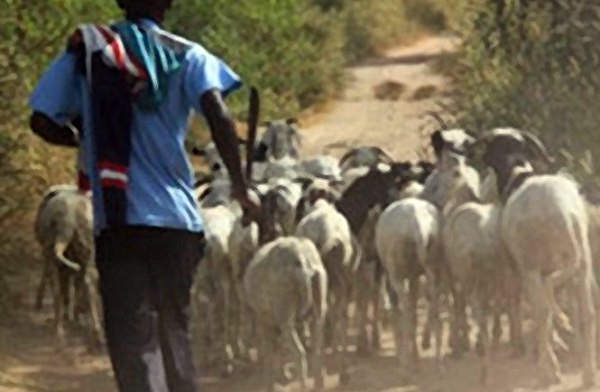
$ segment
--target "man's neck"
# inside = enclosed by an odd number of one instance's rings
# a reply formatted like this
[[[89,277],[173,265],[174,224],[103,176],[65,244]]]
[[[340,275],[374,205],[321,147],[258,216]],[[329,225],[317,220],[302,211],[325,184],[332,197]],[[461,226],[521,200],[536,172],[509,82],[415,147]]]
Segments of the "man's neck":
[[[132,22],[138,22],[142,20],[146,20],[156,24],[156,25],[160,25],[162,21],[163,18],[155,16],[156,15],[138,14],[128,14],[127,16],[126,14],[126,19]]]

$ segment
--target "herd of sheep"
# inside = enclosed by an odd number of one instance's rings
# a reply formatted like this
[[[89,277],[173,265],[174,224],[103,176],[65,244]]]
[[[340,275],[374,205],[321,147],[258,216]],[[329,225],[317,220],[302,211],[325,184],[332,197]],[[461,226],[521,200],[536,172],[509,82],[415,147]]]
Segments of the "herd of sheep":
[[[327,369],[340,375],[340,383],[348,381],[348,332],[352,324],[358,332],[356,349],[366,352],[377,349],[388,307],[400,367],[410,369],[418,365],[417,306],[421,292],[427,306],[422,345],[428,347],[433,339],[437,364],[445,360],[442,309],[449,315],[448,346],[455,357],[470,348],[468,310],[477,329],[475,348],[480,357],[481,382],[486,382],[490,371],[490,353],[501,336],[500,316],[507,314],[511,347],[524,351],[522,308],[533,321],[532,350],[538,362],[539,379],[546,385],[560,381],[560,366],[554,349],[566,330],[576,337],[584,385],[593,385],[596,369],[596,305],[600,303],[592,259],[600,218],[595,206],[587,201],[576,181],[565,172],[556,170],[555,162],[535,135],[510,128],[498,128],[475,137],[460,129],[438,130],[430,137],[436,162],[396,162],[380,148],[369,145],[352,149],[339,160],[327,155],[305,158],[301,154],[300,132],[294,120],[270,122],[253,149],[250,193],[260,206],[259,214],[246,214],[230,196],[229,176],[213,144],[194,150],[195,155],[202,155],[213,171],[197,181],[198,205],[205,224],[207,244],[192,290],[195,317],[194,338],[199,366],[217,366],[228,373],[255,360],[263,365],[265,387],[270,391],[283,375],[290,376],[281,355],[294,354],[294,374],[307,389],[310,369],[316,389],[322,388],[325,371],[323,355],[329,348],[333,353],[335,369]],[[101,338],[92,235],[90,198],[71,186],[52,187],[41,203],[35,230],[46,260],[38,297],[40,303],[47,284],[54,294],[57,334],[64,336],[64,320],[85,322],[95,345]],[[482,177],[468,162],[477,153],[488,169]]]

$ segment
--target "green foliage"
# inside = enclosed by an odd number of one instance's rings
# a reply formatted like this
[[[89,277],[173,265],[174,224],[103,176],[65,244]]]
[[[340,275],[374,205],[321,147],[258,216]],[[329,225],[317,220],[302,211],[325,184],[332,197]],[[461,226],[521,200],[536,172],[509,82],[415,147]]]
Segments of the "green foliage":
[[[365,0],[339,0],[335,1],[317,0],[323,6],[327,7],[332,5],[339,9],[345,21],[345,34],[347,38],[345,48],[345,55],[349,61],[353,62],[365,57],[378,54],[381,50],[392,45],[410,41],[425,31],[442,31],[445,27],[445,18],[443,12],[429,0],[381,0],[377,1]]]
[[[342,85],[342,65],[344,60],[340,49],[343,45],[341,29],[335,19],[328,12],[321,12],[308,1],[282,0],[275,2],[268,0],[245,2],[226,0],[198,0],[191,5],[187,2],[180,2],[180,8],[175,8],[171,14],[168,24],[175,31],[203,44],[213,52],[224,58],[242,77],[247,84],[258,86],[262,94],[264,106],[263,115],[267,118],[295,115],[300,111],[332,96]],[[234,94],[232,98],[232,105],[236,114],[241,115],[245,111],[247,98],[245,94]],[[190,13],[191,6],[196,12]]]
[[[563,162],[584,181],[599,183],[594,176],[597,166],[593,157],[600,153],[600,135],[597,130],[600,119],[600,75],[597,71],[600,61],[600,26],[597,21],[600,10],[598,3],[581,0],[525,1],[489,0],[465,1],[457,8],[460,15],[454,28],[464,41],[460,51],[453,59],[450,73],[455,85],[457,119],[460,125],[477,131],[499,126],[513,126],[529,130],[540,135],[555,154],[563,158]]]

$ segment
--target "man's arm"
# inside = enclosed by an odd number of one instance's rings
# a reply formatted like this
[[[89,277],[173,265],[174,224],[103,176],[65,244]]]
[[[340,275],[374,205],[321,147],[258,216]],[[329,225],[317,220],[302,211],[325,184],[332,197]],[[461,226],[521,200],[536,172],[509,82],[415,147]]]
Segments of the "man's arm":
[[[209,90],[201,96],[200,103],[203,113],[206,119],[213,139],[220,155],[229,173],[232,184],[232,190],[234,194],[246,193],[246,183],[242,173],[241,160],[239,150],[238,138],[235,129],[235,124],[223,100],[220,92],[216,90]]]
[[[75,147],[79,146],[79,130],[75,124],[68,124],[64,126],[61,126],[57,124],[48,116],[40,112],[34,111],[30,118],[30,127],[33,132],[47,142],[56,145],[70,147]]]

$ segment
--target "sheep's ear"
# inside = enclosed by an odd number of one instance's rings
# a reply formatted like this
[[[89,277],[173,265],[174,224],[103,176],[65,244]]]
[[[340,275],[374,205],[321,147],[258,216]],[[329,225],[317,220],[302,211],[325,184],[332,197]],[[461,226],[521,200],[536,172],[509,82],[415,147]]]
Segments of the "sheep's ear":
[[[286,119],[286,124],[291,125],[297,125],[298,123],[298,119],[294,117],[293,117]]]
[[[296,209],[295,223],[297,224],[301,221],[304,216],[304,215],[306,208],[305,204],[306,202],[306,198],[307,197],[303,196],[299,199]]]
[[[441,131],[437,130],[431,136],[431,144],[434,150],[434,152],[436,156],[437,157],[441,156],[442,151],[445,145],[445,142],[441,133]]]
[[[261,125],[262,127],[266,127],[267,128],[271,126],[273,124],[272,121],[264,121],[266,122],[262,122]]]

